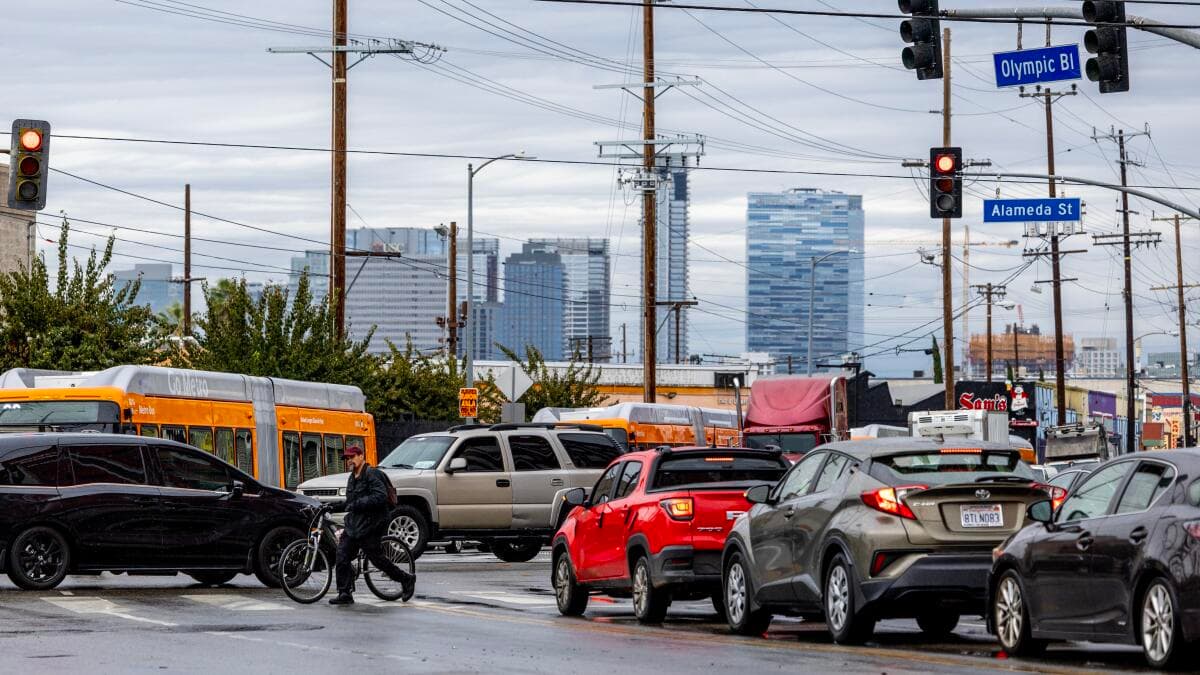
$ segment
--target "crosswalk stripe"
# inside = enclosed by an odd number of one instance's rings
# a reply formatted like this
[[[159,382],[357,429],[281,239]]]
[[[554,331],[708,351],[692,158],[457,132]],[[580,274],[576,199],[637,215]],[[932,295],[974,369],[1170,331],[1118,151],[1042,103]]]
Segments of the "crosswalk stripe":
[[[40,598],[44,601],[70,611],[81,614],[101,614],[133,621],[169,627],[178,626],[176,623],[141,617],[130,614],[126,608],[106,599],[92,596],[71,596],[67,597],[46,597]]]
[[[291,610],[293,606],[256,599],[237,594],[223,593],[187,595],[180,596],[188,600],[234,611],[268,611]]]
[[[505,591],[453,591],[453,594],[485,600],[504,602],[510,604],[530,606],[547,606],[557,604],[554,599],[539,596],[518,594]]]

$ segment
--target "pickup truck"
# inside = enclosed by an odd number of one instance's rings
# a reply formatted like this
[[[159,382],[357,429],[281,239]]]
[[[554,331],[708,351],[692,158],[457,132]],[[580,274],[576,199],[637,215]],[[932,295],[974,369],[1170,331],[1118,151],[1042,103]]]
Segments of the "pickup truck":
[[[533,424],[502,424],[494,425],[461,425],[446,432],[415,435],[406,440],[378,464],[396,489],[398,500],[386,533],[402,537],[416,556],[421,554],[429,541],[479,541],[488,545],[495,556],[506,562],[523,562],[533,559],[554,534],[560,495],[573,487],[591,486],[613,459],[622,454],[622,448],[598,427]],[[328,503],[343,500],[349,474],[341,473],[306,481],[297,487],[300,493]]]

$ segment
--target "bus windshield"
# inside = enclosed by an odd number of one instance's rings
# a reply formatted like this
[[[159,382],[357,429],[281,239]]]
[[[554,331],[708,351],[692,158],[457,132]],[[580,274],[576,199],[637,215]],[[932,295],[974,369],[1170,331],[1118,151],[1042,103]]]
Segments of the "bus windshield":
[[[108,401],[11,401],[0,403],[0,432],[41,431],[84,431],[117,432],[120,422],[118,405]]]
[[[412,437],[406,440],[394,449],[378,466],[384,468],[421,469],[430,469],[435,468],[455,439],[451,436],[424,436],[422,437]]]

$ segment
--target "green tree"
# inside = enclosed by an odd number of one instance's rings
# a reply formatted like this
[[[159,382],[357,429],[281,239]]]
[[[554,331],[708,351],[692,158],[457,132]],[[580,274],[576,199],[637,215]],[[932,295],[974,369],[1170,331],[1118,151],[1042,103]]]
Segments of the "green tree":
[[[446,358],[442,353],[421,353],[409,340],[403,350],[389,342],[389,353],[384,359],[374,388],[369,394],[369,402],[378,418],[398,420],[410,414],[419,419],[452,421],[459,420],[458,395],[465,382],[463,366],[458,360]],[[490,377],[475,384],[480,390],[479,420],[485,422],[498,421],[501,395]]]
[[[207,310],[195,318],[195,339],[177,343],[173,362],[197,369],[286,378],[307,381],[357,385],[366,392],[371,390],[378,373],[378,359],[367,352],[367,348],[372,332],[359,342],[336,334],[333,309],[326,298],[314,304],[307,273],[300,277],[295,297],[290,299],[287,287],[269,284],[257,301],[251,298],[245,281],[224,280],[215,287],[203,286]]]
[[[164,310],[158,314],[155,318],[163,335],[178,338],[182,337],[183,333],[183,308],[181,302],[174,302]]]
[[[596,387],[601,373],[593,364],[581,362],[579,352],[574,353],[565,371],[556,372],[549,369],[542,354],[534,346],[526,346],[524,361],[512,350],[502,345],[497,346],[510,359],[516,362],[534,383],[518,400],[525,404],[528,416],[545,407],[561,407],[566,408],[593,407],[601,405],[608,399]]]
[[[67,370],[95,370],[123,364],[144,364],[158,361],[161,338],[156,320],[148,305],[136,304],[140,281],[117,284],[106,270],[111,261],[115,238],[109,238],[102,254],[93,249],[83,265],[68,254],[69,222],[64,218],[58,242],[58,264],[54,290],[50,291],[50,275],[43,255],[35,256],[30,266],[0,275],[0,368],[22,367]]]
[[[933,374],[933,380],[935,384],[939,384],[943,383],[943,366],[939,346],[936,337],[932,337],[932,342]]]

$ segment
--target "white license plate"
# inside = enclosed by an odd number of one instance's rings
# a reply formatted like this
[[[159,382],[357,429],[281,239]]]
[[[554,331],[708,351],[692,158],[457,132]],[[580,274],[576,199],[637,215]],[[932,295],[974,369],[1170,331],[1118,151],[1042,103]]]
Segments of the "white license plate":
[[[996,504],[961,506],[961,525],[965,528],[995,528],[1004,526],[1001,505]]]

